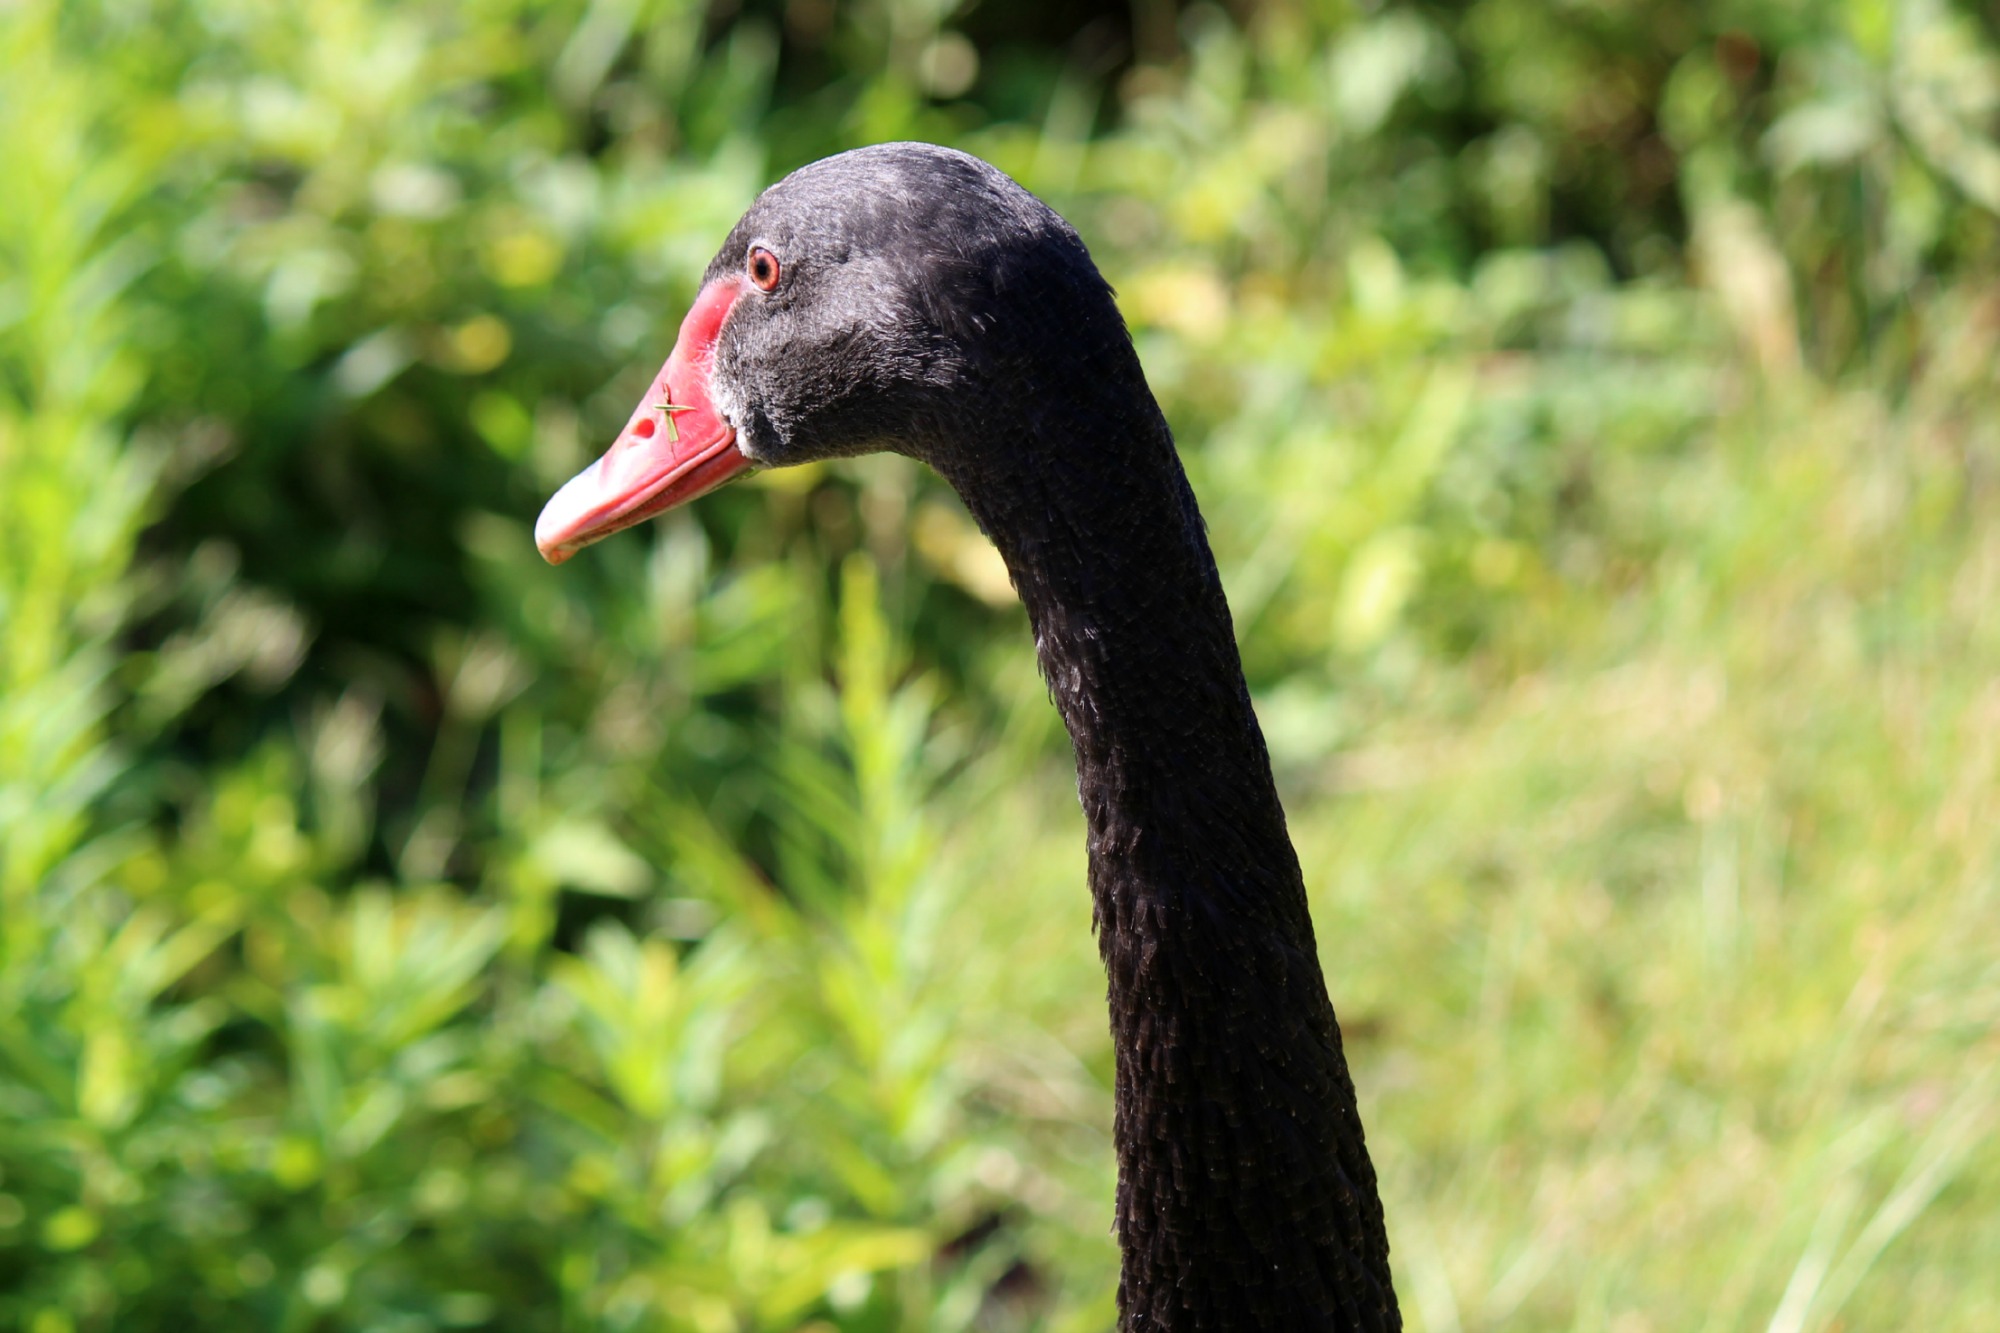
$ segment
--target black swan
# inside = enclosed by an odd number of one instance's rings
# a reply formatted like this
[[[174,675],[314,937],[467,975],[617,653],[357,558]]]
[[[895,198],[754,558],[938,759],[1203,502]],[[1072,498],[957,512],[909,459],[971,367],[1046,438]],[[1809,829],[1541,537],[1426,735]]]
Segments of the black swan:
[[[1287,1333],[1399,1328],[1383,1215],[1302,884],[1200,513],[1113,297],[1074,229],[1005,174],[971,156],[930,145],[892,144],[851,151],[802,168],[763,193],[722,244],[660,376],[610,451],[552,498],[536,526],[537,545],[551,562],[754,468],[888,449],[926,461],[952,485],[1002,554],[1031,620],[1040,664],[1073,742],[1115,1049],[1121,1330]]]

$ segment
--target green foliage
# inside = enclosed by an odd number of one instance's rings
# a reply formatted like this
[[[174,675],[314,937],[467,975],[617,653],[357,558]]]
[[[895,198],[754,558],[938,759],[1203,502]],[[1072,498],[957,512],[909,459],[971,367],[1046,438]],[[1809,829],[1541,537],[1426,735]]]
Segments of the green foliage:
[[[1075,219],[1116,286],[1203,499],[1289,807],[1386,1190],[1399,1283],[1413,1328],[1981,1328],[1999,1251],[1994,939],[2000,927],[1999,651],[2000,39],[1975,12],[1938,3],[1136,7],[762,3],[20,0],[0,15],[0,1031],[0,1324],[45,1333],[124,1329],[1102,1330],[1112,1323],[1108,1053],[1066,750],[998,560],[937,480],[895,457],[767,474],[549,571],[529,540],[538,502],[609,439],[654,369],[715,243],[758,188],[791,165],[862,141],[936,137],[989,156]]]

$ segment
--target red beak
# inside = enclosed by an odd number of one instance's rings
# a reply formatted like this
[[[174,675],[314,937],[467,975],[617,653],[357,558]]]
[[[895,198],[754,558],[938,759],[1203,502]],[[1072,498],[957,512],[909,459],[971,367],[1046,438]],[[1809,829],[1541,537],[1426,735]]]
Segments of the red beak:
[[[608,452],[567,483],[546,504],[534,530],[537,546],[550,564],[560,564],[583,547],[712,490],[751,468],[750,460],[737,450],[734,430],[712,407],[709,390],[717,339],[727,315],[744,291],[744,278],[717,279],[703,289],[683,321],[675,347],[646,396]]]

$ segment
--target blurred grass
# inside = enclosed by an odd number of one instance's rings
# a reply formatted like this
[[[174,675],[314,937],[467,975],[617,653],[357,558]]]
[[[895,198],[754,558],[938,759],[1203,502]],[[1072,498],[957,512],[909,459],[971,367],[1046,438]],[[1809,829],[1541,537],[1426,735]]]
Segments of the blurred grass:
[[[764,476],[550,572],[528,538],[536,505],[624,420],[720,235],[762,184],[801,160],[884,137],[943,138],[989,156],[1074,218],[1118,288],[1210,519],[1362,1088],[1409,1322],[1416,1328],[1984,1329],[1999,1263],[1999,620],[1999,38],[1985,13],[1933,3],[1195,7],[663,2],[431,5],[19,0],[0,13],[0,1171],[0,1323],[41,1333],[104,1329],[1098,1330],[1111,1326],[1109,1063],[1067,753],[992,554],[936,480],[893,457]]]

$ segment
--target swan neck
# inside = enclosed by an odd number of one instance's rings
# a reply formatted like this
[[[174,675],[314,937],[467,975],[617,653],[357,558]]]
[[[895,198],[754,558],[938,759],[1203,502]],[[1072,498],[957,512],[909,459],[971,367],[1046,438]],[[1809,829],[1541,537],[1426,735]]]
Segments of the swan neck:
[[[1195,500],[1159,409],[1140,379],[1124,396],[1083,393],[1033,424],[1039,435],[1073,447],[1058,469],[988,440],[941,466],[1002,553],[1028,611],[1041,667],[1072,740],[1087,831],[1094,918],[1106,971],[1116,1070],[1121,1330],[1166,1333],[1239,1329],[1354,1330],[1398,1327],[1382,1211],[1336,1022],[1321,973],[1303,883],[1243,674],[1226,602]]]

